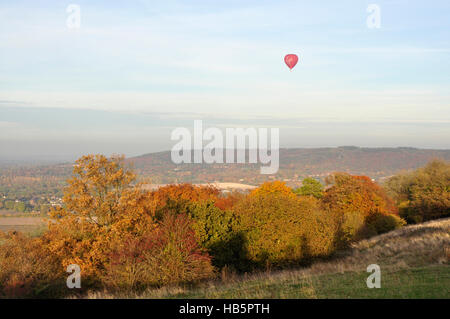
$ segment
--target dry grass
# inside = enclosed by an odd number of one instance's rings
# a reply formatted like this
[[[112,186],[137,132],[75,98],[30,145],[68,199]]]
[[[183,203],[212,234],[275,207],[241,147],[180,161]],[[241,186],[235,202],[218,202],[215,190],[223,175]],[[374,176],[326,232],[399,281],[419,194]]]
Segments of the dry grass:
[[[342,266],[351,269],[355,266],[367,265],[369,263],[381,263],[387,266],[399,266],[418,267],[433,264],[449,264],[448,251],[450,244],[450,218],[446,218],[417,225],[412,225],[369,239],[361,241],[353,245],[352,249],[347,252],[348,255],[343,259]]]

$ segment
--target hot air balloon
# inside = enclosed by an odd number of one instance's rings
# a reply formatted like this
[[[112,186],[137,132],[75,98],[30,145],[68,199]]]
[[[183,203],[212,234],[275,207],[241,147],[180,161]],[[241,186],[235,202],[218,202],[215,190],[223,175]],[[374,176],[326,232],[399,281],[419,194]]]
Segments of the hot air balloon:
[[[298,56],[294,54],[289,54],[285,56],[284,60],[287,66],[292,70],[292,68],[294,68],[298,61]]]

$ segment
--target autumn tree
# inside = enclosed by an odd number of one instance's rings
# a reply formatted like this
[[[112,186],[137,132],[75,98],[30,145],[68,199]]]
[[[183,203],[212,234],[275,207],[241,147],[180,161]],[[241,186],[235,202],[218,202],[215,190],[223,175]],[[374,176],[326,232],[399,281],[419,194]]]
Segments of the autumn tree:
[[[173,185],[168,185],[146,194],[146,200],[149,201],[154,209],[153,213],[157,219],[161,219],[165,215],[169,213],[177,214],[182,213],[188,213],[189,206],[193,203],[201,201],[213,200],[217,199],[219,195],[219,191],[217,188],[210,186],[201,186],[189,184],[171,184]]]
[[[87,285],[108,286],[107,281],[112,279],[108,271],[119,271],[117,267],[112,265],[114,256],[127,256],[125,243],[137,243],[147,240],[159,240],[155,234],[165,234],[169,237],[170,230],[160,228],[178,226],[188,228],[182,232],[173,232],[170,239],[158,244],[154,242],[144,246],[150,249],[158,249],[164,252],[170,245],[179,244],[186,240],[184,234],[192,237],[193,231],[190,223],[177,222],[172,225],[164,215],[160,219],[155,215],[158,203],[148,192],[142,189],[139,185],[133,187],[132,183],[135,179],[134,173],[125,165],[124,158],[115,156],[108,158],[102,155],[92,155],[83,157],[76,162],[73,176],[69,181],[63,199],[64,207],[54,209],[51,214],[55,219],[49,226],[49,231],[43,235],[43,239],[51,253],[60,257],[63,267],[72,264],[78,264],[81,268]],[[194,245],[190,249],[179,251],[188,254],[176,263],[181,267],[191,267],[186,265],[198,254],[204,262],[208,263],[209,257],[201,249]],[[152,258],[143,258],[157,252],[139,251],[140,268],[150,267],[144,263],[150,263]],[[189,274],[189,279],[196,278],[196,272]],[[147,278],[143,284],[152,282]],[[211,269],[204,265],[200,269]],[[203,272],[197,278],[203,278]],[[168,259],[168,263],[175,262]],[[121,285],[116,281],[114,285]],[[170,281],[174,278],[166,278]],[[173,272],[174,276],[178,274]]]
[[[10,232],[7,234],[0,232],[0,298],[13,298],[36,297],[57,298],[62,296],[63,292],[68,290],[65,284],[66,273],[64,268],[61,265],[58,257],[50,252],[39,237],[35,238],[16,232]]]
[[[238,191],[233,191],[231,192],[220,196],[216,199],[214,201],[214,205],[219,208],[223,210],[231,210],[237,203],[245,198],[246,194],[242,192]]]
[[[360,212],[364,218],[374,213],[391,214],[397,214],[397,209],[395,203],[386,193],[383,188],[374,182],[367,176],[355,176],[345,173],[336,173],[326,178],[326,182],[329,187],[325,193],[322,201],[327,207],[339,212]]]
[[[406,219],[410,223],[416,223],[433,219],[446,217],[450,216],[450,163],[442,160],[433,160],[424,167],[412,172],[398,174],[392,177],[385,183],[388,190],[394,197],[399,205],[400,215]]]
[[[102,155],[89,155],[83,157],[76,161],[73,170],[73,177],[68,180],[69,187],[66,188],[63,199],[66,211],[75,216],[88,219],[91,222],[100,225],[110,225],[119,212],[119,206],[122,195],[129,188],[131,183],[135,180],[135,175],[131,170],[126,168],[123,156],[114,156],[109,159]]]
[[[385,190],[366,176],[355,176],[345,173],[335,173],[325,179],[329,186],[321,200],[324,208],[335,214],[339,220],[339,243],[345,247],[349,242],[395,229],[404,225],[404,221],[398,217],[398,213],[397,208],[393,200],[386,194]]]
[[[238,203],[234,208],[239,219],[240,229],[244,235],[247,257],[251,265],[258,267],[278,267],[296,264],[306,261],[313,257],[326,256],[334,250],[335,229],[330,215],[324,212],[315,198],[299,198],[282,181],[264,184],[249,194],[246,199]]]
[[[136,236],[124,238],[119,246],[114,246],[104,279],[106,287],[121,290],[141,290],[153,286],[158,287],[169,284],[177,284],[210,278],[214,275],[214,270],[211,264],[211,259],[198,244],[198,237],[192,226],[193,221],[184,214],[168,215],[164,216],[159,226],[153,232],[148,232],[142,236]]]
[[[257,188],[253,190],[250,194],[251,197],[255,197],[271,195],[276,197],[278,196],[292,198],[296,198],[296,197],[292,189],[293,188],[287,187],[285,182],[277,181],[273,181],[275,182],[266,182],[261,185]]]

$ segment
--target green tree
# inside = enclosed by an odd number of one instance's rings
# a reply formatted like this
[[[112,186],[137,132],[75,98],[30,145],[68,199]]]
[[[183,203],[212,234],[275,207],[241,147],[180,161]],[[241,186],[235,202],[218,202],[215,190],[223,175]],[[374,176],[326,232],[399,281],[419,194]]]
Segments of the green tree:
[[[15,202],[10,200],[6,200],[8,201],[5,201],[5,208],[8,210],[13,210],[14,208]]]
[[[295,193],[302,196],[312,196],[319,199],[323,197],[323,186],[320,182],[313,178],[305,178],[302,182],[302,186],[294,190]]]
[[[201,245],[208,250],[213,259],[213,264],[220,268],[226,266],[233,267],[238,270],[242,270],[246,265],[242,263],[245,256],[243,249],[243,236],[236,230],[239,222],[238,217],[230,210],[223,210],[215,206],[214,201],[209,200],[207,201],[192,203],[190,207],[190,215],[194,222],[194,228],[199,238]]]
[[[26,207],[25,203],[24,203],[20,201],[18,202],[16,202],[14,206],[14,210],[18,212],[23,212],[21,213],[25,212]]]

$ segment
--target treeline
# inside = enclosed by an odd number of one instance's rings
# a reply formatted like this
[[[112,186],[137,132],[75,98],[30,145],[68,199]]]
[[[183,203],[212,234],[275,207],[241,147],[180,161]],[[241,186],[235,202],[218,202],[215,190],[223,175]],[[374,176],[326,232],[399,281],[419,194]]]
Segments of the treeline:
[[[280,181],[265,183],[248,194],[234,193],[223,195],[216,188],[195,186],[190,184],[170,185],[151,192],[143,190],[139,184],[134,184],[136,177],[121,157],[107,158],[101,155],[83,157],[77,161],[63,198],[64,205],[53,209],[48,231],[38,238],[30,238],[17,233],[3,234],[0,240],[0,295],[8,297],[62,297],[75,291],[66,288],[67,266],[75,264],[81,268],[82,288],[78,293],[96,289],[116,291],[141,291],[149,287],[187,283],[215,277],[221,270],[246,272],[304,265],[318,258],[325,258],[354,241],[392,230],[404,225],[406,221],[399,216],[397,203],[387,195],[392,193],[404,209],[403,187],[390,187],[388,192],[367,177],[336,173],[327,178],[325,187],[314,179],[305,179],[302,188],[293,190]],[[435,201],[423,202],[418,206],[413,200],[408,200],[407,207],[417,212],[426,212]],[[429,167],[449,168],[446,162],[432,162]],[[429,177],[429,189],[435,190],[435,180]],[[389,185],[405,185],[403,181],[396,184],[392,179]],[[441,215],[434,214],[433,219],[445,215],[445,209]],[[431,198],[434,191],[429,191],[426,197]]]
[[[450,217],[450,166],[448,162],[439,160],[434,160],[424,167],[412,172],[407,172],[399,174],[389,179],[386,184],[388,191],[397,202],[399,209],[400,216],[404,218],[408,223],[418,223],[438,218]]]

